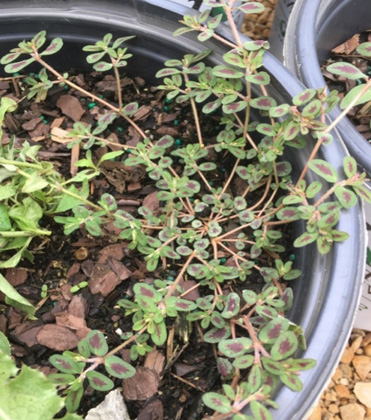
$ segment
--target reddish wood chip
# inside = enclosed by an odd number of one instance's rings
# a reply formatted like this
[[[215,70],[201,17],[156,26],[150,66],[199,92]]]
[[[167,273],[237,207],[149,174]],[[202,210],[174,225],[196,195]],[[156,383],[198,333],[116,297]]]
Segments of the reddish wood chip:
[[[100,257],[99,255],[98,263],[102,264],[106,262],[109,257],[111,257],[117,260],[122,260],[125,256],[124,252],[124,248],[122,244],[113,244],[107,246],[101,250],[99,252]]]
[[[70,314],[70,313],[65,312],[56,316],[56,321],[57,325],[66,327],[75,332],[79,340],[83,339],[88,333],[90,330],[87,326],[85,320],[83,319]]]
[[[121,281],[117,275],[107,265],[103,264],[96,264],[93,270],[92,275],[89,281],[89,287],[92,294],[96,294],[100,293],[102,296],[106,296],[110,294],[117,286]]]
[[[30,327],[19,333],[17,333],[18,327],[15,332],[16,337],[19,342],[28,346],[29,347],[31,347],[37,344],[38,344],[37,336],[40,331],[43,327],[43,325],[37,325],[30,328]]]
[[[162,372],[164,367],[165,361],[165,357],[163,353],[157,350],[152,351],[146,355],[146,358],[143,366],[154,370],[155,370],[160,376]]]
[[[200,367],[196,365],[189,365],[182,363],[177,362],[174,365],[175,372],[177,376],[181,377],[193,372],[194,372],[200,369]]]
[[[81,118],[85,111],[77,98],[71,95],[63,95],[59,99],[58,98],[57,105],[65,115],[69,117],[73,120],[76,121],[80,121]]]
[[[196,288],[187,293],[182,296],[184,299],[192,301],[196,301],[200,296],[199,290],[200,289]],[[180,286],[184,292],[185,292],[191,289],[196,286],[197,282],[193,280],[184,281],[184,279],[182,279],[179,283]]]
[[[126,400],[138,400],[142,401],[146,400],[156,394],[158,390],[159,381],[159,377],[157,373],[153,370],[148,368],[142,367],[138,367],[135,375],[130,378],[123,381],[123,395]]]
[[[37,336],[37,341],[42,345],[51,349],[58,351],[72,350],[72,349],[76,348],[79,340],[76,334],[66,327],[53,324],[46,324],[40,331]]]
[[[22,268],[9,268],[11,269],[7,269],[5,276],[5,277],[10,284],[14,287],[18,286],[25,283],[26,279],[27,281],[28,274],[27,270]]]
[[[152,401],[143,408],[140,412],[138,416],[137,420],[163,420],[164,416],[164,411],[162,402],[158,399],[157,399],[153,401]]]
[[[75,316],[75,317],[85,319],[87,307],[87,303],[85,299],[80,295],[74,295],[68,307],[68,313]]]
[[[159,209],[160,205],[160,203],[157,197],[158,191],[154,191],[146,196],[143,201],[143,206],[148,208],[149,209],[154,213]]]
[[[34,130],[39,123],[42,123],[42,121],[40,117],[36,117],[22,124],[22,128],[25,130],[30,131]]]
[[[110,257],[107,261],[108,266],[110,267],[113,272],[117,275],[120,281],[122,281],[128,279],[132,274],[130,270],[128,270],[124,264],[117,260]]]

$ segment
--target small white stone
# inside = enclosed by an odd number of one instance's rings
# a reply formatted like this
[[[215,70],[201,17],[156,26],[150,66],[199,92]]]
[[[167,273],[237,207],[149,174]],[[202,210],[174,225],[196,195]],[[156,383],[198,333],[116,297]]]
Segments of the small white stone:
[[[87,415],[85,420],[130,420],[125,403],[124,402],[122,394],[119,389],[116,389],[107,394],[103,402],[96,407],[88,411]]]

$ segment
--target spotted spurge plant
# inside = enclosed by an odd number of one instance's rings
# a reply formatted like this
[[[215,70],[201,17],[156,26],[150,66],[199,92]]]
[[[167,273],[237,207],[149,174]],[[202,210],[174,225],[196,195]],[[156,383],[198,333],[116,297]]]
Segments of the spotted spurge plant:
[[[51,234],[39,227],[39,221],[46,215],[63,225],[66,236],[84,227],[91,236],[103,236],[106,222],[112,221],[119,232],[116,239],[126,241],[130,251],[141,255],[152,278],[149,282],[138,281],[133,288],[132,298],[122,298],[117,303],[132,324],[131,331],[123,331],[121,344],[110,351],[102,331],[93,330],[79,343],[77,351],[53,355],[49,362],[61,372],[48,377],[58,386],[69,412],[77,411],[87,383],[99,392],[113,389],[116,379],[126,380],[135,374],[135,368],[147,353],[171,340],[170,332],[182,322],[181,339],[188,342],[190,334],[196,334],[214,350],[216,365],[221,377],[222,388],[205,394],[202,401],[214,414],[205,414],[205,419],[259,420],[272,418],[269,407],[277,407],[272,398],[279,381],[295,391],[301,391],[300,371],[312,368],[316,361],[298,357],[305,346],[303,331],[285,316],[292,306],[293,292],[287,284],[301,275],[289,255],[293,247],[301,247],[315,242],[320,253],[329,253],[333,242],[345,240],[349,234],[336,229],[340,214],[356,204],[359,196],[370,202],[371,196],[365,185],[365,174],[358,174],[355,160],[347,155],[340,170],[317,156],[318,150],[332,141],[331,131],[338,121],[327,126],[324,116],[339,102],[336,92],[327,93],[325,89],[306,89],[287,104],[278,103],[267,92],[271,76],[262,69],[262,60],[269,43],[262,41],[245,41],[236,30],[231,14],[237,8],[247,14],[261,12],[262,4],[245,0],[238,4],[233,0],[204,0],[209,9],[196,16],[185,16],[174,36],[196,31],[200,43],[212,37],[229,48],[220,64],[210,66],[210,50],[166,61],[157,74],[167,105],[189,107],[193,114],[194,134],[177,140],[169,135],[160,136],[142,130],[132,117],[141,105],[135,102],[124,104],[119,70],[131,56],[124,45],[133,37],[122,37],[114,41],[109,33],[102,40],[82,48],[96,71],[113,71],[117,87],[117,106],[82,88],[67,74],[62,74],[47,63],[47,56],[60,50],[63,43],[60,38],[53,39],[45,50],[46,34],[43,30],[30,41],[23,41],[1,60],[6,72],[15,73],[35,62],[42,66],[38,81],[30,76],[23,82],[29,86],[27,97],[44,100],[51,85],[62,84],[101,104],[105,110],[94,125],[75,124],[68,134],[69,148],[80,144],[86,155],[75,164],[80,170],[72,179],[64,179],[50,164],[40,161],[37,155],[38,147],[26,143],[20,148],[11,143],[2,149],[0,157],[1,175],[0,199],[2,252],[17,251],[1,267],[15,266],[24,256],[32,259],[32,237]],[[161,208],[155,212],[144,206],[131,213],[122,210],[113,195],[103,194],[97,202],[90,198],[89,183],[101,174],[101,165],[108,159],[122,159],[126,166],[142,166],[150,183],[156,186]],[[91,150],[113,143],[105,134],[108,128],[122,119],[137,131],[141,139],[136,146],[115,143],[121,150],[107,153],[97,161]],[[290,162],[285,159],[284,151],[288,148],[299,149],[305,146],[307,133],[316,139],[310,158],[299,175],[294,179]],[[216,31],[223,15],[212,16],[210,9],[221,7],[231,27],[232,39],[222,38]],[[0,276],[0,289],[7,294],[10,303],[27,310],[22,297]],[[304,220],[305,230],[287,246],[286,224]],[[371,83],[365,75],[365,84],[346,103],[344,113],[361,98]],[[131,364],[115,355],[124,347],[130,348]],[[260,291],[251,290],[248,283],[251,278],[258,278],[262,284]],[[0,117],[14,110],[14,104],[2,103]],[[32,223],[25,223],[28,208],[34,209]],[[203,129],[205,120],[215,126],[211,133]],[[310,170],[318,177],[309,183],[305,175]],[[192,300],[188,294],[196,288],[201,296]],[[331,69],[348,75],[353,72],[338,68]],[[261,91],[259,95],[252,95],[253,85]],[[24,53],[28,58],[17,61]]]

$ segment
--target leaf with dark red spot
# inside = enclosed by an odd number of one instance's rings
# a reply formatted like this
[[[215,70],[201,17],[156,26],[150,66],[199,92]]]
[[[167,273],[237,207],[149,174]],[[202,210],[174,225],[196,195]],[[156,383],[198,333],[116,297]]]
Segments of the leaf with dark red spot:
[[[270,82],[270,76],[265,72],[259,72],[259,73],[246,76],[245,78],[247,82],[250,82],[259,85],[268,85]]]
[[[344,171],[346,175],[348,178],[352,178],[357,172],[357,164],[356,160],[352,157],[350,156],[346,156],[343,161],[343,165]]]
[[[358,187],[353,187],[354,190],[357,194],[359,196],[364,200],[369,203],[371,203],[371,192],[367,187],[363,186],[356,186]]]
[[[89,348],[92,354],[102,357],[103,356],[108,352],[108,346],[104,337],[103,333],[97,330],[92,330],[86,335],[85,339],[89,346]]]
[[[222,107],[224,113],[229,114],[237,113],[242,111],[243,110],[247,107],[247,102],[245,101],[240,101],[238,102],[230,103],[222,106],[224,107]]]
[[[331,230],[331,234],[332,240],[336,242],[340,242],[344,241],[348,239],[350,235],[346,232],[341,231],[337,230]]]
[[[294,140],[299,133],[300,129],[300,124],[295,121],[290,121],[286,126],[283,132],[283,136],[285,140],[286,141]]]
[[[269,112],[270,117],[277,118],[282,117],[287,114],[290,110],[290,106],[287,104],[282,104],[284,105],[279,105],[270,109]]]
[[[315,241],[318,237],[318,233],[316,232],[312,233],[306,232],[301,235],[295,240],[293,245],[296,247],[302,247],[307,245]]]
[[[27,66],[31,63],[35,61],[35,59],[34,58],[30,58],[21,61],[9,64],[5,66],[4,71],[7,73],[13,73],[18,72]]]
[[[179,298],[175,298],[174,305],[178,312],[179,311],[188,312],[193,310],[196,309],[196,304],[193,302],[183,299]]]
[[[166,148],[171,147],[174,143],[174,138],[169,135],[166,135],[162,137],[156,142],[156,146],[158,146],[162,148]]]
[[[244,74],[243,72],[232,67],[223,65],[218,65],[213,68],[212,73],[215,76],[225,78],[241,78]]]
[[[293,207],[287,206],[278,211],[277,214],[277,218],[280,220],[286,220],[291,221],[300,219],[300,213],[296,207]]]
[[[75,376],[72,374],[68,374],[60,373],[62,374],[55,373],[53,374],[48,375],[48,379],[58,386],[64,386],[72,384],[75,380]]]
[[[208,392],[202,396],[202,399],[205,405],[215,411],[221,413],[225,414],[230,412],[232,409],[230,400],[226,397],[220,394],[213,392]]]
[[[235,316],[239,313],[240,307],[240,298],[238,294],[233,292],[228,294],[227,300],[226,300],[224,309],[222,313],[223,318],[228,319],[229,319]]]
[[[310,118],[314,118],[318,117],[320,113],[322,108],[322,104],[320,100],[316,99],[307,104],[302,111],[302,115],[305,117]]]
[[[331,238],[326,235],[327,236],[320,236],[318,237],[316,242],[318,251],[323,255],[328,253],[331,250],[332,238]]]
[[[37,48],[38,49],[45,43],[46,39],[46,32],[47,31],[43,30],[39,32],[32,38],[32,42]]]
[[[223,56],[224,61],[229,64],[237,66],[241,68],[244,68],[245,64],[242,57],[237,51],[233,50],[226,53]]]
[[[84,392],[84,389],[81,383],[77,382],[75,382],[70,389],[65,400],[65,405],[68,412],[74,412],[79,408],[80,402]]]
[[[249,172],[248,172],[246,167],[240,166],[238,166],[236,170],[236,172],[239,176],[241,178],[245,180],[247,180],[249,176]]]
[[[256,2],[248,2],[250,3],[246,3],[238,7],[238,10],[240,10],[244,13],[246,14],[259,13],[263,12],[265,8],[263,4]]]
[[[265,305],[260,305],[256,307],[256,310],[257,314],[265,318],[272,319],[276,317],[277,317],[277,311],[274,309]]]
[[[261,403],[257,401],[252,401],[250,406],[255,420],[273,420],[273,418],[268,409]]]
[[[331,164],[321,159],[314,159],[308,163],[309,168],[318,175],[325,179],[325,180],[329,182],[334,183],[337,181],[337,173],[336,171]]]
[[[248,355],[245,354],[236,358],[233,362],[233,366],[237,368],[238,369],[246,369],[252,366],[254,360],[254,356],[250,354]]]
[[[231,330],[229,326],[227,324],[225,327],[221,328],[213,328],[205,333],[204,338],[205,342],[212,343],[217,343],[225,339],[229,338],[231,334]]]
[[[114,385],[113,381],[104,375],[98,372],[94,371],[88,371],[86,375],[87,378],[91,387],[96,390],[101,391],[107,391],[111,390],[114,386]]]
[[[344,208],[348,209],[356,205],[357,203],[357,197],[355,193],[349,189],[344,187],[340,185],[338,185],[335,189],[335,194],[338,199],[340,203]]]
[[[134,102],[133,102],[126,105],[122,108],[122,111],[124,115],[130,116],[134,115],[137,111],[139,106],[138,107],[138,103]]]
[[[132,377],[136,371],[134,367],[120,358],[114,355],[112,355],[104,359],[105,368],[108,373],[113,376],[122,379],[126,379]]]
[[[311,88],[310,89],[306,89],[299,94],[293,97],[293,104],[297,106],[303,105],[307,103],[311,100],[313,99],[313,98],[316,94],[316,90]]]
[[[268,110],[272,107],[274,107],[278,104],[276,102],[273,98],[266,96],[261,96],[256,98],[255,98],[250,101],[250,105],[254,108],[262,110]]]
[[[276,134],[276,132],[272,125],[264,123],[260,123],[262,124],[258,124],[257,128],[256,128],[258,132],[267,136],[272,137]]]
[[[371,42],[363,42],[365,43],[361,43],[357,48],[356,51],[360,54],[366,57],[371,57]]]
[[[163,77],[167,77],[171,75],[175,75],[180,73],[180,70],[179,70],[175,68],[165,68],[160,70],[156,73],[156,77],[158,78]]]
[[[219,351],[220,351],[226,356],[230,358],[235,358],[242,355],[247,352],[251,348],[252,342],[249,338],[243,337],[239,337],[239,338],[223,340],[224,341],[219,342],[218,347]]]
[[[62,355],[55,354],[49,357],[49,362],[60,371],[64,373],[80,373],[84,367],[85,363],[78,362],[69,357]]]
[[[339,219],[340,213],[338,207],[330,212],[322,216],[319,222],[319,227],[321,228],[328,227],[332,227],[336,225]]]
[[[296,392],[300,392],[303,388],[303,384],[302,383],[296,374],[292,373],[282,373],[280,376],[280,380],[288,387],[292,390]]]
[[[283,360],[287,358],[293,354],[297,350],[298,346],[298,340],[295,334],[291,331],[287,331],[281,335],[274,343],[271,350],[271,356],[273,360]]]
[[[235,370],[232,364],[228,359],[220,357],[219,356],[216,360],[218,370],[222,377],[226,378],[230,377],[234,374]]]
[[[349,63],[343,62],[336,62],[338,63],[333,63],[329,65],[326,69],[331,73],[345,77],[352,80],[362,79],[363,78],[367,79],[367,76],[360,71],[357,67]]]
[[[323,186],[323,185],[321,181],[314,181],[308,186],[306,190],[306,194],[307,198],[314,198],[321,190]]]
[[[252,367],[248,376],[248,382],[251,388],[251,393],[255,392],[261,387],[262,383],[262,370],[259,366],[258,364],[254,364]]]
[[[288,372],[297,372],[307,370],[309,370],[316,366],[317,362],[313,359],[291,359],[291,358],[284,361],[285,369]]]
[[[202,72],[205,68],[205,64],[203,63],[199,63],[195,65],[186,70],[185,72],[189,74],[198,74]]]
[[[211,322],[215,327],[220,328],[224,327],[226,324],[226,322],[219,312],[215,311],[211,313]]]
[[[141,296],[146,299],[152,300],[155,302],[159,302],[162,298],[161,294],[151,285],[142,282],[140,283],[136,283],[133,288],[135,294]]]
[[[151,338],[154,343],[155,344],[159,346],[160,346],[164,344],[167,338],[167,333],[166,326],[164,322],[162,322],[154,324],[153,328],[153,332],[151,334]]]
[[[20,53],[18,52],[12,52],[8,54],[7,54],[1,58],[0,63],[4,65],[12,62],[17,59],[20,55]]]
[[[320,140],[321,141],[323,145],[327,146],[327,145],[331,144],[332,140],[333,140],[333,136],[332,135],[327,133],[323,133],[319,132],[317,135],[318,140]]]
[[[101,72],[107,71],[111,69],[112,69],[112,63],[104,62],[102,61],[97,63],[93,65],[94,70]]]
[[[263,357],[262,356],[261,361],[265,370],[274,375],[279,375],[284,372],[284,369],[280,362],[272,360],[271,358],[267,357]]]
[[[46,55],[50,55],[54,54],[60,50],[63,46],[63,42],[62,38],[61,38],[57,37],[59,38],[54,38],[46,49],[41,53],[39,54],[42,56]]]
[[[287,331],[289,327],[289,322],[287,319],[283,318],[276,318],[278,319],[273,319],[264,327],[262,329],[259,333],[259,340],[264,343],[270,344],[275,342],[275,340],[279,337],[281,333],[283,333]]]

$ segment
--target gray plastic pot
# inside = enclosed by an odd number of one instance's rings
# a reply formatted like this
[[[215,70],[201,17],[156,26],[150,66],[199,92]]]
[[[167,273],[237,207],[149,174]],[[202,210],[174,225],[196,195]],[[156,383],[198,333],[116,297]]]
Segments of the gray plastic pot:
[[[137,36],[130,43],[130,52],[134,55],[128,68],[132,74],[142,76],[149,82],[158,83],[154,77],[156,70],[162,67],[162,63],[169,58],[181,57],[184,53],[197,52],[209,48],[214,50],[212,62],[221,62],[224,48],[212,40],[200,45],[194,35],[173,38],[172,33],[178,26],[179,14],[185,10],[182,6],[158,0],[132,1],[112,0],[108,1],[94,0],[53,1],[45,0],[14,0],[0,2],[0,57],[16,46],[17,42],[32,36],[44,28],[51,37],[60,36],[66,41],[63,49],[56,57],[50,56],[50,61],[62,71],[71,68],[88,69],[81,47],[85,44],[94,42],[108,32],[112,32],[114,37],[130,35]],[[282,386],[278,391],[275,398],[280,408],[271,412],[275,420],[302,420],[306,418],[333,373],[348,338],[359,298],[364,269],[366,247],[362,206],[358,205],[340,216],[338,229],[351,233],[351,238],[343,243],[336,243],[331,253],[322,257],[312,245],[297,251],[296,266],[304,272],[300,279],[294,283],[294,304],[290,315],[292,320],[302,326],[306,334],[308,347],[301,356],[318,360],[314,369],[302,373],[301,378],[304,383],[304,390],[297,394]],[[291,98],[302,90],[303,86],[271,55],[267,54],[264,61],[266,70],[271,74],[272,82],[268,92],[279,102],[291,102]],[[333,142],[319,155],[339,169],[346,152],[341,142]],[[294,150],[288,157],[296,171],[300,171],[309,156],[310,150]],[[303,226],[299,224],[295,227],[299,235]],[[223,28],[223,35],[229,36],[227,28]],[[309,181],[316,179],[309,174]]]
[[[370,28],[371,2],[363,0],[297,0],[289,18],[284,45],[284,64],[308,87],[318,88],[326,86],[320,67],[326,60],[331,50],[354,35]],[[351,154],[357,161],[361,168],[371,175],[371,145],[357,131],[349,119],[345,118],[337,125],[337,131]],[[335,119],[340,113],[340,109],[336,108],[331,114],[331,118]]]

